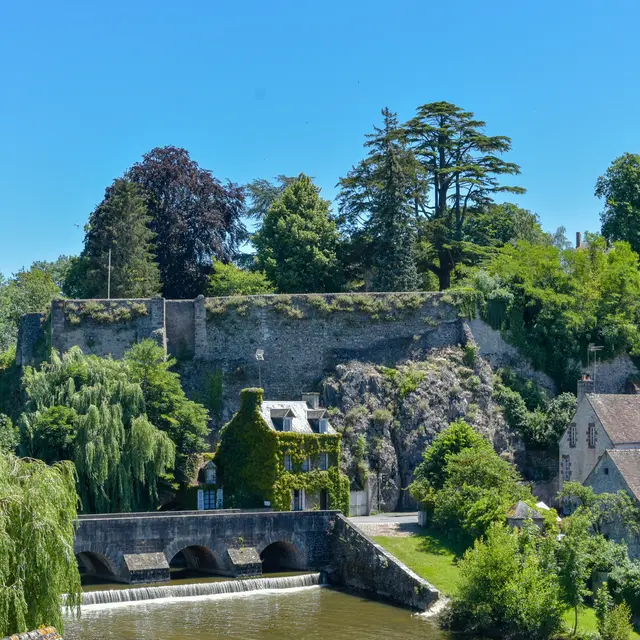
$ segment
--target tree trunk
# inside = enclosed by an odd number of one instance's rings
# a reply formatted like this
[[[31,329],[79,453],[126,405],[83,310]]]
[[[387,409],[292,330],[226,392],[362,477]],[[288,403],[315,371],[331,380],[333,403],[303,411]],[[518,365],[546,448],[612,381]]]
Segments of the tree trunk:
[[[455,266],[448,251],[444,250],[439,252],[439,262],[440,266],[438,274],[440,292],[451,287],[451,274]]]

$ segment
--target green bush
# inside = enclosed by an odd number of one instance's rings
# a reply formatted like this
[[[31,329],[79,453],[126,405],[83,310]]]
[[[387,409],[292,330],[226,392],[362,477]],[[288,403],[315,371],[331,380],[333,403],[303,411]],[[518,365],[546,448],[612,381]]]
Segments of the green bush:
[[[493,524],[489,529],[485,538],[477,540],[472,548],[466,552],[460,564],[460,574],[457,591],[452,600],[449,614],[444,623],[454,630],[468,633],[494,635],[542,640],[550,638],[562,628],[563,605],[560,600],[560,591],[555,573],[546,569],[535,545],[522,545],[517,533],[500,524]]]
[[[598,630],[601,640],[629,640],[633,629],[631,622],[631,610],[628,604],[624,602],[615,606],[610,595],[607,583],[605,581],[598,590],[595,600],[595,606]]]

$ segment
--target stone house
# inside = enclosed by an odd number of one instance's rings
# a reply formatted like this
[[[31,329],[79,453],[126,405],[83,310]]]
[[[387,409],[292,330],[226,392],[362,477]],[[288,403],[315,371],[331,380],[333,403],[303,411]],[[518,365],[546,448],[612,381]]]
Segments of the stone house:
[[[198,475],[197,506],[197,510],[205,510],[222,509],[224,506],[224,492],[223,488],[218,482],[217,466],[212,460],[208,460],[200,470]]]
[[[559,487],[561,491],[564,483],[570,481],[584,483],[605,452],[612,450],[640,449],[640,395],[604,394],[593,394],[593,381],[589,379],[578,380],[578,401],[576,413],[559,441]]]
[[[618,448],[605,451],[583,484],[592,488],[595,493],[614,493],[620,490],[626,491],[635,502],[640,506],[640,448]],[[629,552],[632,557],[640,557],[640,546],[637,536],[631,534],[621,525],[614,524],[606,527],[604,533],[616,541],[625,539],[629,547]]]
[[[539,511],[531,507],[523,501],[519,501],[515,506],[511,508],[507,514],[507,522],[509,526],[522,529],[526,520],[530,518],[539,529],[543,529],[544,525],[544,517]]]
[[[240,409],[221,431],[219,444],[214,458],[217,470],[219,484],[224,486],[226,506],[244,508],[270,507],[276,510],[339,509],[347,515],[349,507],[349,481],[339,470],[341,437],[330,424],[327,409],[319,406],[319,393],[304,393],[301,401],[263,401],[261,389],[244,389],[241,393]]]

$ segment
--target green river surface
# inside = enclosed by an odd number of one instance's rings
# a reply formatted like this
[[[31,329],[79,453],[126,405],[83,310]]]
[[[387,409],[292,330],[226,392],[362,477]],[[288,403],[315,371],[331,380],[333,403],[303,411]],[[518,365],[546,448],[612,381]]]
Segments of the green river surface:
[[[400,640],[419,638],[434,640],[447,640],[450,636],[439,630],[431,620],[413,614],[409,611],[326,587],[314,586],[298,588],[231,594],[160,599],[137,602],[83,606],[80,621],[66,620],[64,640],[120,640],[159,639],[166,640],[232,638],[251,640],[301,640],[308,639],[355,640],[373,638]]]

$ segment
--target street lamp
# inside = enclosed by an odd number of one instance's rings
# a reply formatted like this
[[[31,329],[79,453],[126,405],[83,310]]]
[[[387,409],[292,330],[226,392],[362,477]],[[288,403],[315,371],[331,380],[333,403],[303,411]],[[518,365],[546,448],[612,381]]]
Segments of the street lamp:
[[[259,348],[260,349],[257,349],[255,353],[255,357],[258,362],[259,376],[259,387],[262,388],[261,377],[261,362],[264,361],[264,350]]]

